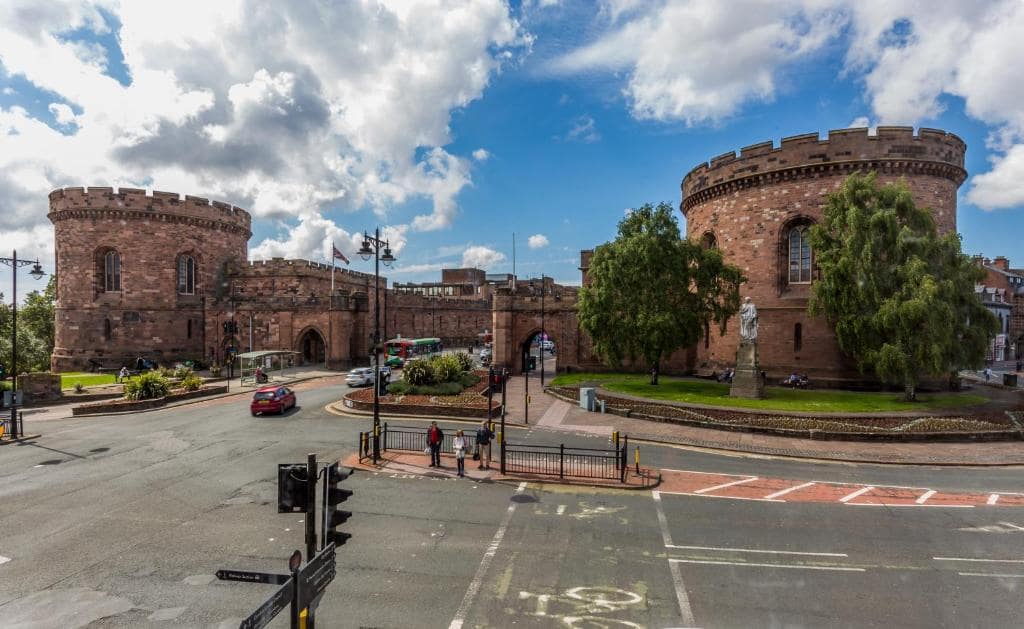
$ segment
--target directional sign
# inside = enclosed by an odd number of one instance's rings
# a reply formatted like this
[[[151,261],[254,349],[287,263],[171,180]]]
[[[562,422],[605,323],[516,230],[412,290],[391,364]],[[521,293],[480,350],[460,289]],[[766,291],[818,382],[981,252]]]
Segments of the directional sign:
[[[336,574],[335,563],[335,544],[331,543],[303,568],[299,571],[299,587],[300,607],[308,607],[309,603],[323,592],[328,584],[334,579]]]
[[[217,578],[221,580],[249,582],[255,583],[278,584],[285,584],[292,576],[285,574],[266,573],[229,569],[223,569],[216,572]]]
[[[251,615],[240,623],[239,629],[260,629],[270,623],[273,618],[292,602],[294,584],[289,576],[284,585],[279,589]]]

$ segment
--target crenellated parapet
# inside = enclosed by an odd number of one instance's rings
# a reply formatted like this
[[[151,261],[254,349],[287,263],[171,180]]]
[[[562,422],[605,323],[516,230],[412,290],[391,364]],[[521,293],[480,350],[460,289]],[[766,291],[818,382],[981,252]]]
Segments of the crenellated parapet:
[[[844,175],[859,171],[876,171],[885,173],[930,175],[951,180],[958,186],[965,180],[964,159],[966,144],[955,134],[936,129],[920,128],[916,135],[912,127],[882,126],[872,135],[867,128],[831,130],[824,140],[814,133],[783,138],[779,147],[768,141],[744,147],[738,152],[727,152],[697,166],[683,178],[681,210],[685,216],[691,207],[743,188],[758,187],[775,182],[831,174]]]
[[[298,259],[273,258],[269,260],[253,260],[235,270],[240,276],[249,277],[276,277],[284,275],[295,275],[307,277],[317,277],[330,280],[332,266],[327,263]],[[352,270],[344,267],[335,267],[335,282],[356,282],[362,284],[372,283],[375,275]],[[387,283],[386,277],[381,276],[381,285],[382,289]]]
[[[144,189],[101,187],[69,187],[52,191],[49,195],[49,217],[52,222],[73,219],[153,219],[227,231],[242,235],[247,239],[251,236],[251,218],[248,212],[233,205],[204,198],[159,191],[148,193]]]

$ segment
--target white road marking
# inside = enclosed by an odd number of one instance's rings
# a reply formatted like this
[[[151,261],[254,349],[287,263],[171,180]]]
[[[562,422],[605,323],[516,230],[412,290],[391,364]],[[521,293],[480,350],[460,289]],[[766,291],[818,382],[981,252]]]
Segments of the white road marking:
[[[741,548],[719,547],[695,546],[666,544],[667,548],[698,550],[712,550],[732,552],[740,552],[793,555],[816,556],[841,557],[848,557],[847,553],[831,553],[771,550],[751,549]]]
[[[474,599],[481,587],[490,564],[496,554],[502,540],[509,525],[518,503],[511,501],[495,535],[487,549],[460,605],[448,629],[461,629]],[[528,484],[524,481],[519,484],[513,495],[519,495]]]
[[[855,498],[874,489],[874,486],[865,486],[860,489],[849,494],[839,499],[839,502],[846,503]]]
[[[758,476],[753,476],[742,479],[697,490],[693,493],[702,494],[724,488],[753,481],[758,479]]]
[[[685,626],[696,626],[692,610],[685,587],[681,572],[678,566],[670,562],[669,566],[676,594],[682,621]],[[662,505],[660,492],[652,490],[652,496],[654,500],[664,545],[668,547],[672,546],[672,541],[667,521]]]
[[[832,566],[818,566],[783,564],[759,563],[737,562],[710,560],[698,560],[678,559],[670,558],[669,561],[673,563],[686,563],[699,564],[722,565],[729,565],[747,567],[762,567],[792,569],[800,569],[834,571],[866,572],[865,568],[844,567]]]
[[[0,557],[0,565],[10,561],[11,560],[9,557],[1,556]]]
[[[963,576],[987,577],[1008,578],[1024,578],[1024,574],[1000,574],[984,573],[980,573],[958,572],[958,575]]]
[[[566,505],[559,505],[556,510],[556,515],[561,515],[565,513],[566,509]]]
[[[915,503],[920,505],[925,503],[930,497],[938,492],[935,490],[929,490],[916,499]]]
[[[811,481],[792,487],[775,492],[764,497],[766,499],[774,499],[791,492],[795,491],[812,486],[817,482]]]
[[[885,503],[847,503],[847,506],[874,507],[882,507],[899,508],[903,507],[924,508],[974,508],[974,505],[933,504]]]
[[[722,495],[704,494],[689,492],[659,491],[660,494],[691,496],[696,496],[704,498],[712,498],[738,500],[758,501],[767,502],[778,502],[782,503],[786,502],[785,500],[762,498],[746,497]]]
[[[995,493],[991,493],[987,501],[988,506],[989,505],[995,505],[998,500],[1000,496],[1000,494]]]
[[[995,559],[973,558],[943,557],[933,557],[932,560],[947,561],[962,561],[969,562],[992,563],[1020,563],[1024,564],[1024,559]]]
[[[1000,522],[999,524],[1021,531],[1024,531],[1024,527],[1019,526],[1015,524],[1007,522]]]

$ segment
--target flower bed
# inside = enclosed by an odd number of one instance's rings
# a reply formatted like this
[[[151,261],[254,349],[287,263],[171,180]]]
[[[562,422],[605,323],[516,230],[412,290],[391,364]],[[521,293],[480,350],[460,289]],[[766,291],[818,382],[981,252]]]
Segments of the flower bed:
[[[606,412],[627,417],[719,429],[782,434],[788,436],[829,439],[961,440],[968,439],[995,440],[1024,439],[1024,426],[1021,422],[1022,418],[1011,413],[993,412],[975,414],[907,416],[797,416],[776,412],[754,412],[743,410],[694,408],[648,401],[621,398],[599,391],[597,399],[604,402]],[[548,392],[564,400],[575,403],[579,398],[579,386],[548,387]]]
[[[443,415],[443,416],[484,418],[488,416],[486,391],[488,386],[486,372],[475,372],[483,376],[479,382],[455,395],[419,395],[415,394],[397,395],[388,394],[379,397],[380,411],[392,414],[421,415]],[[347,394],[343,401],[344,407],[362,411],[373,411],[373,388],[371,387]],[[491,414],[500,413],[501,408],[500,399],[493,399]]]
[[[166,396],[160,398],[144,400],[133,400],[117,399],[79,405],[72,407],[72,416],[79,416],[146,410],[163,406],[169,403],[224,393],[228,390],[227,386],[221,385],[219,386],[207,386],[195,391],[174,390]]]

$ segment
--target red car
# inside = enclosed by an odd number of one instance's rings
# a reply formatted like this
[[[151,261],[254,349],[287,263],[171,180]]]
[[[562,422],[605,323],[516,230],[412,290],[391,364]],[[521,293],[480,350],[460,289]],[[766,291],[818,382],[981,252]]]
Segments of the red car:
[[[255,392],[250,408],[252,415],[255,416],[264,413],[274,412],[283,414],[286,410],[296,405],[296,396],[293,390],[283,386],[276,385],[261,388]]]

